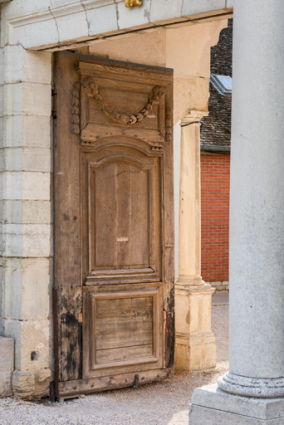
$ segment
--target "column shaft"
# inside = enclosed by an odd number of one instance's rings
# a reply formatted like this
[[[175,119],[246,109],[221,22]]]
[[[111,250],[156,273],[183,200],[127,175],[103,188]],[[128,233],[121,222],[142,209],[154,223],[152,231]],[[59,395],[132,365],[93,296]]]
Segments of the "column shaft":
[[[214,368],[216,364],[216,349],[215,338],[211,331],[211,296],[214,291],[211,286],[202,281],[201,274],[201,242],[200,189],[200,126],[199,121],[203,113],[192,111],[190,115],[184,118],[181,123],[182,128],[181,137],[180,190],[179,235],[179,275],[176,284],[175,296],[176,302],[176,339],[175,368],[181,370],[193,370]]]
[[[234,5],[233,103],[231,163],[230,246],[230,372],[219,380],[218,387],[210,386],[194,391],[190,416],[191,425],[237,424],[252,425],[265,424],[282,425],[284,421],[284,248],[284,145],[283,141],[284,127],[284,81],[283,77],[284,61],[284,40],[283,36],[284,4],[282,0],[237,0]]]
[[[284,131],[284,104],[283,100],[284,86],[283,72],[284,66],[284,49],[283,32],[284,4],[279,0],[274,1],[273,5],[268,1],[253,1],[239,0],[235,10],[234,33],[234,71],[231,167],[230,244],[230,373],[242,377],[257,379],[272,379],[284,377],[284,228],[284,169],[283,165],[284,151],[283,135]],[[284,379],[280,389],[276,383],[275,395],[284,395]],[[273,394],[273,389],[262,389],[263,395]],[[226,388],[226,383],[220,383]]]
[[[180,172],[180,203],[179,226],[179,280],[184,277],[188,283],[196,285],[202,285],[200,260],[201,256],[201,246],[200,242],[201,236],[200,228],[201,224],[200,205],[200,151],[199,140],[200,124],[198,124],[199,116],[194,117],[184,118],[181,123],[181,149]]]

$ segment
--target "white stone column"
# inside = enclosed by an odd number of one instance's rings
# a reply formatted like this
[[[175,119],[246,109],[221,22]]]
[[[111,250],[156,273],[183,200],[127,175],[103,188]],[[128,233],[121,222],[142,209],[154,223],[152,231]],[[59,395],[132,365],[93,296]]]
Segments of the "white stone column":
[[[201,277],[201,225],[200,202],[200,126],[199,122],[205,112],[192,111],[188,116],[182,119],[181,124],[180,196],[179,227],[179,274],[175,288],[176,318],[176,337],[175,366],[177,370],[193,370],[214,368],[216,364],[216,349],[215,338],[211,331],[211,296],[214,291],[209,284],[205,284]]]
[[[194,392],[190,417],[190,425],[237,424],[268,424],[279,425],[284,423],[284,168],[283,164],[284,152],[283,136],[284,132],[284,80],[283,76],[284,62],[284,1],[238,0],[234,6],[233,115],[232,128],[231,173],[230,240],[230,371],[218,381],[218,387],[205,387]]]

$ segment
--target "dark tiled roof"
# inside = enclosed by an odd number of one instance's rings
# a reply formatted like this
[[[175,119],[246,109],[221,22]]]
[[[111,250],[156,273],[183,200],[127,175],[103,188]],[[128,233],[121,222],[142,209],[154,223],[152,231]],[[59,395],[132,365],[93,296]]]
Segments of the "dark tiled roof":
[[[226,146],[230,146],[231,134],[231,97],[221,96],[214,87],[210,84],[209,116],[202,119],[204,123],[203,130],[201,136],[201,144],[205,145]],[[228,28],[224,29],[220,34],[219,41],[217,45],[211,48],[211,74],[232,76],[232,46],[233,24],[233,20],[231,19],[228,24]]]

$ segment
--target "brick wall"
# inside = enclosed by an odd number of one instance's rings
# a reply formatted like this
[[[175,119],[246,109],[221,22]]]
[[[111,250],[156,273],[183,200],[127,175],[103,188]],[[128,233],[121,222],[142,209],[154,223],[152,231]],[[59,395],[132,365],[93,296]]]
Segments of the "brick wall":
[[[205,153],[201,151],[201,269],[202,279],[208,282],[215,282],[214,286],[220,290],[227,289],[229,277],[229,196],[230,174],[230,155],[226,154]]]

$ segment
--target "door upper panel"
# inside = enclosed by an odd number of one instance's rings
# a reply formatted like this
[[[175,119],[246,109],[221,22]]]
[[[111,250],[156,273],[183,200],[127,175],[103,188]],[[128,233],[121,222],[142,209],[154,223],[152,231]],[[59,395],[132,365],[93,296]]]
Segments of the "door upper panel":
[[[166,141],[171,141],[172,127],[170,100],[168,95],[170,83],[156,74],[149,72],[146,81],[144,72],[132,69],[119,69],[103,65],[80,62],[77,71],[80,76],[80,82],[74,84],[74,119],[72,131],[81,131],[81,140],[87,143],[98,141],[101,137],[115,135],[125,135],[154,143],[162,143]],[[76,107],[76,102],[81,104],[80,112]]]
[[[82,205],[83,219],[83,243],[84,283],[88,285],[98,281],[108,283],[128,282],[157,281],[161,279],[161,264],[162,260],[161,249],[161,198],[160,194],[161,182],[161,159],[145,149],[145,153],[135,146],[136,140],[130,143],[129,138],[116,136],[107,139],[107,144],[94,151],[87,150],[82,152],[82,190],[83,200]]]
[[[150,233],[149,212],[149,179],[148,170],[142,168],[141,163],[128,163],[125,157],[106,160],[101,166],[92,166],[90,172],[90,198],[90,221],[93,232],[90,236],[94,251],[91,256],[92,261],[91,269],[99,269],[143,268],[150,267],[150,254],[149,239]]]

